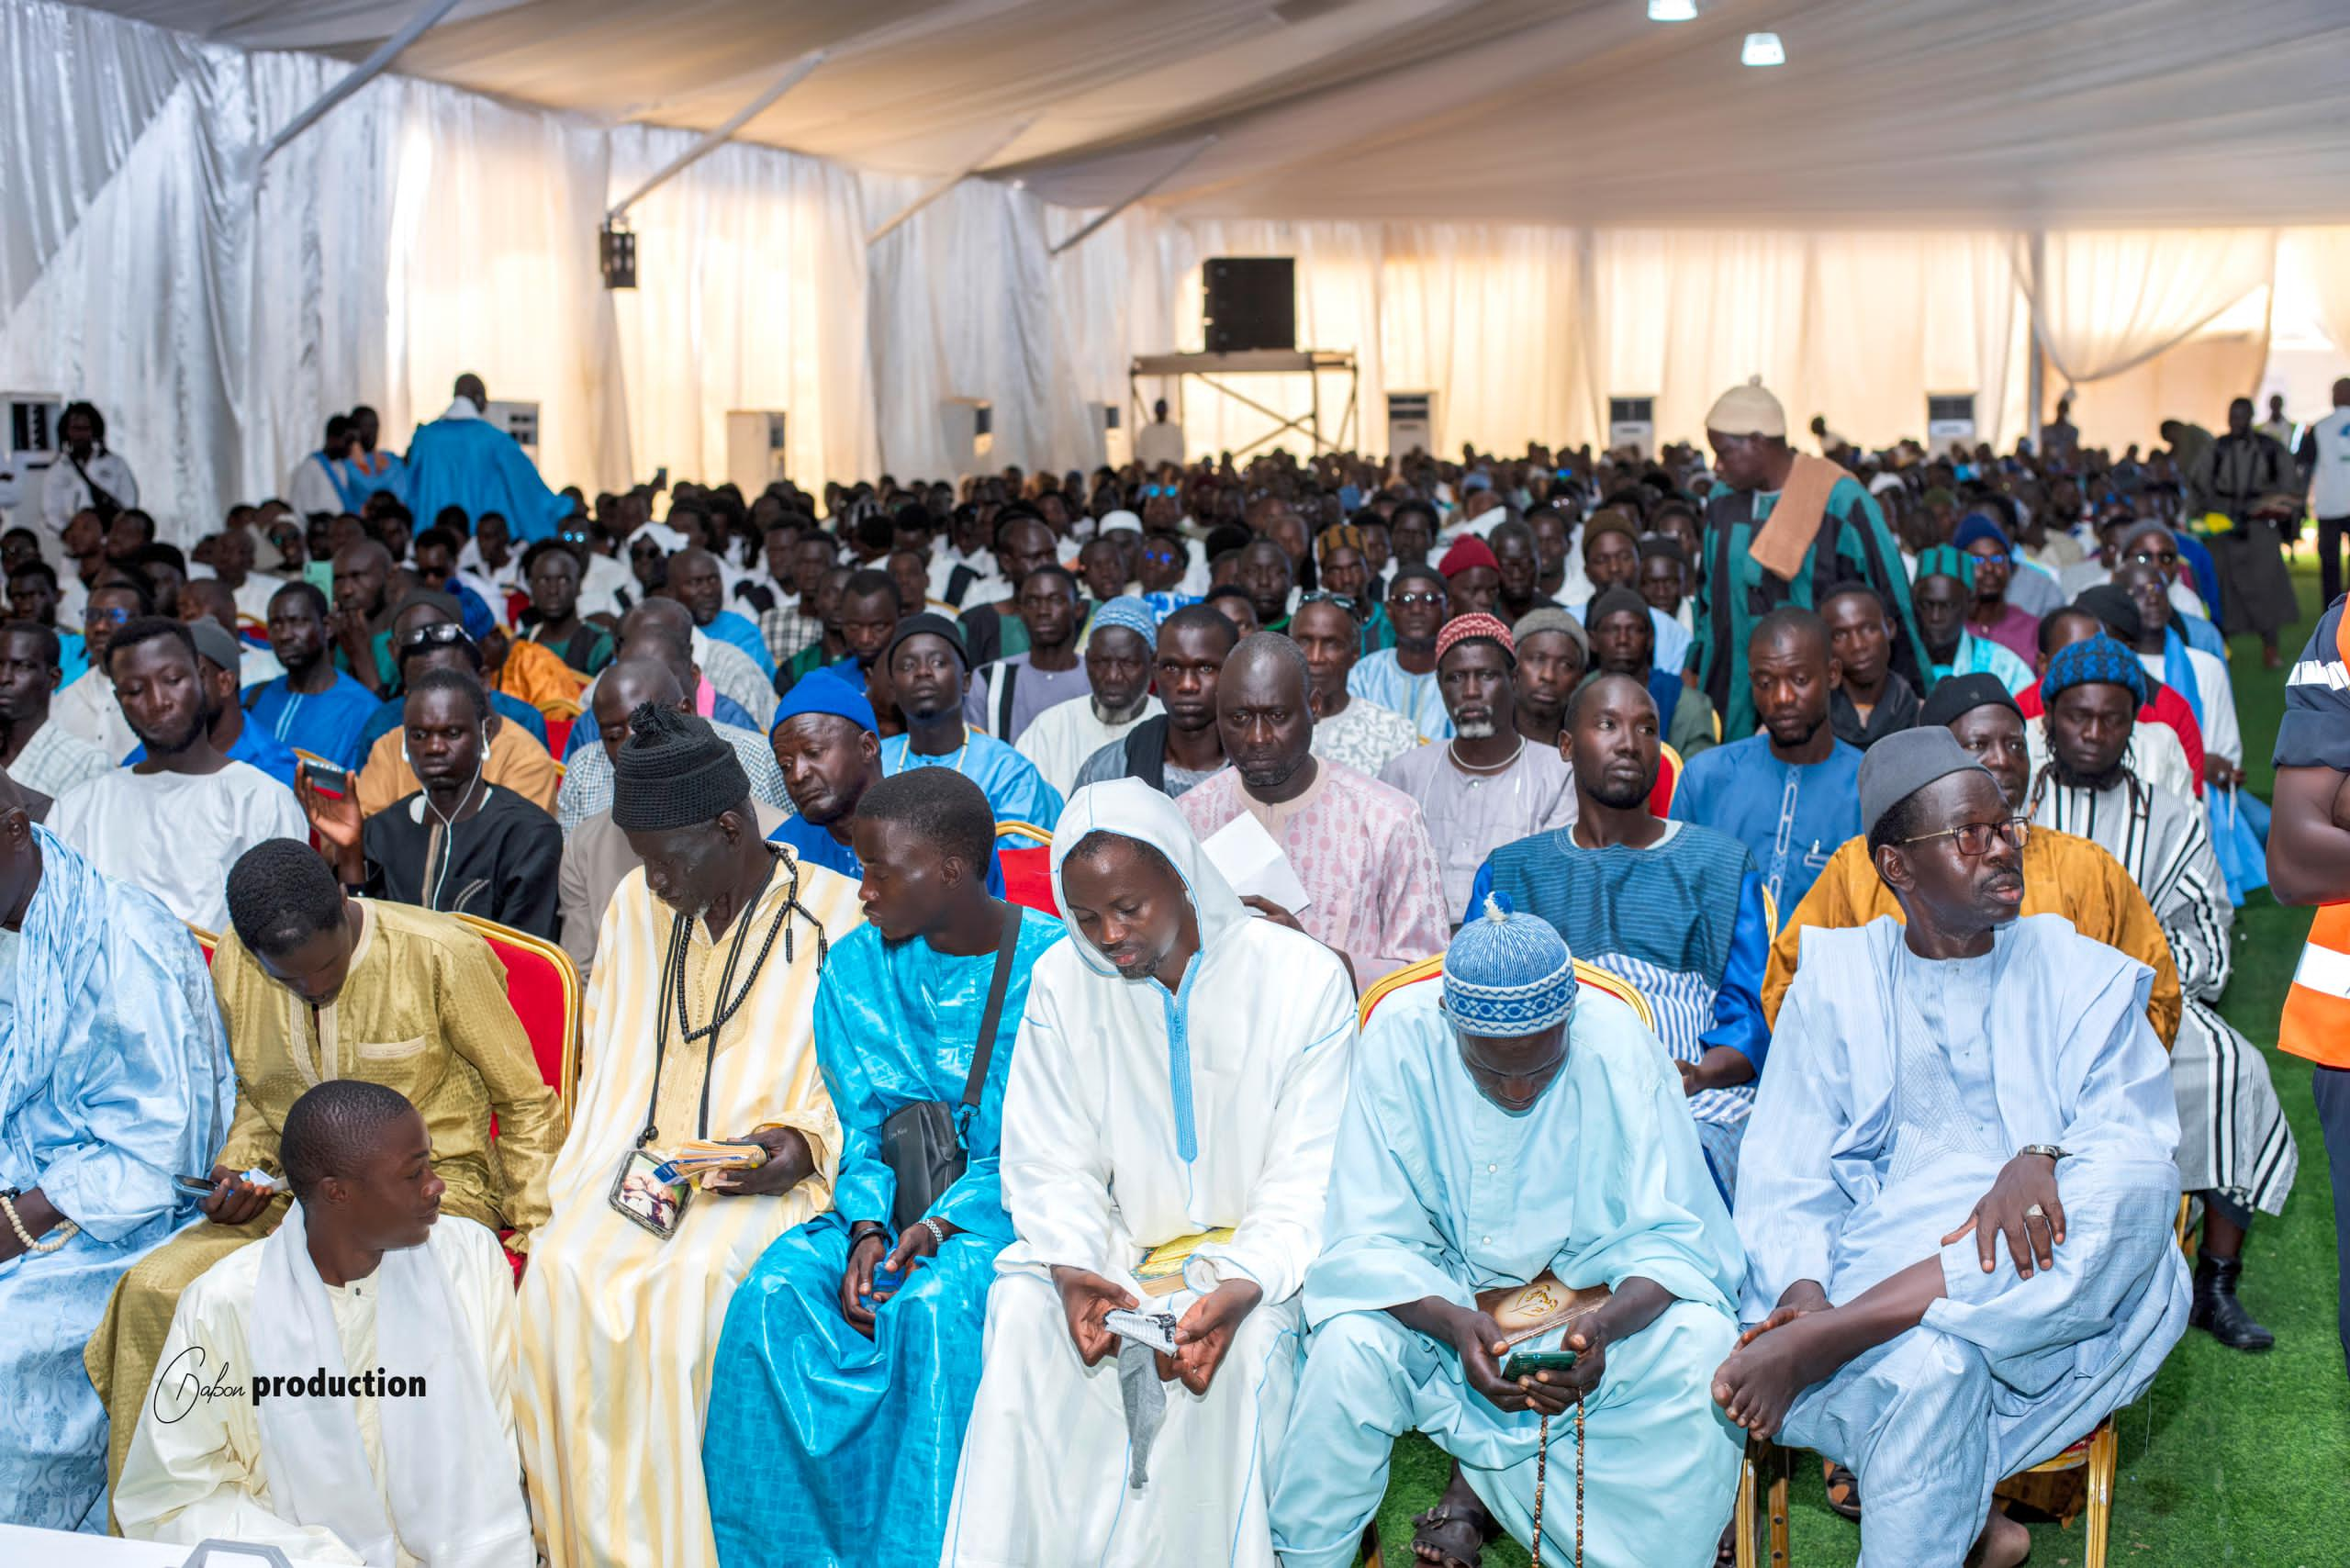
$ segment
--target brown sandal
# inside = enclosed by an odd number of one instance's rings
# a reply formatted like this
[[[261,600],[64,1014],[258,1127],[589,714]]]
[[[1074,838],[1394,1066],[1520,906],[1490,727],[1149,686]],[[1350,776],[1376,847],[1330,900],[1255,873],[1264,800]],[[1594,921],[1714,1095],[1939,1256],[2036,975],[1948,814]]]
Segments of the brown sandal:
[[[1416,1559],[1423,1548],[1437,1552],[1440,1568],[1481,1568],[1483,1547],[1495,1538],[1499,1529],[1489,1517],[1482,1519],[1477,1515],[1439,1503],[1412,1519],[1415,1529],[1412,1544]],[[1465,1552],[1455,1548],[1466,1546]],[[1443,1533],[1448,1539],[1438,1539]]]
[[[1848,1467],[1832,1461],[1822,1461],[1827,1502],[1831,1510],[1848,1520],[1858,1522],[1862,1517],[1862,1506],[1856,1476]]]

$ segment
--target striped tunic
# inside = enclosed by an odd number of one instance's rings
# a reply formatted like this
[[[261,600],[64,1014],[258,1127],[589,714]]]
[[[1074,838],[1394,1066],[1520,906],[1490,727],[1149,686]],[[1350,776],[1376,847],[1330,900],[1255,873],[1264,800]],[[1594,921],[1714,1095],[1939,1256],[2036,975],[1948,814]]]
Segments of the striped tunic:
[[[2298,1152],[2262,1055],[2214,1010],[2231,975],[2233,909],[2203,815],[2193,801],[2145,785],[2125,769],[2121,781],[2101,791],[2065,786],[2049,767],[2037,772],[2029,813],[2034,824],[2091,839],[2119,859],[2151,903],[2171,948],[2185,1006],[2170,1064],[2182,1135],[2177,1159],[2187,1191],[2219,1190],[2266,1213],[2279,1214],[2298,1170]]]
[[[605,913],[588,999],[577,1106],[550,1182],[553,1216],[537,1233],[521,1288],[518,1427],[540,1547],[554,1568],[592,1564],[690,1568],[717,1562],[700,1462],[711,1368],[732,1294],[775,1238],[830,1206],[840,1147],[839,1125],[816,1068],[812,1019],[820,967],[816,932],[796,913],[759,969],[749,1000],[718,1036],[708,1071],[708,1137],[740,1137],[767,1124],[799,1128],[815,1154],[816,1173],[787,1193],[763,1196],[693,1195],[675,1234],[664,1239],[615,1213],[607,1199],[621,1161],[635,1144],[655,1095],[656,1002],[672,913],[652,896],[640,868],[622,880]],[[794,875],[801,904],[835,940],[861,923],[856,882],[788,859],[755,905],[737,917],[749,927],[734,985],[738,988]],[[696,1136],[709,1042],[681,1043],[674,1016],[659,1071],[655,1148]],[[712,1017],[733,929],[715,946],[697,920],[685,961],[686,1014],[699,1025]]]

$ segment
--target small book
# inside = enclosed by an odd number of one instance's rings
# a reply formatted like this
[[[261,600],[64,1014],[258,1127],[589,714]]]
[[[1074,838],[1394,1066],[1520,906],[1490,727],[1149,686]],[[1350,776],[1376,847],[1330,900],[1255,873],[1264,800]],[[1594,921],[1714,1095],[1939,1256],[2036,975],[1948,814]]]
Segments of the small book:
[[[1606,1284],[1581,1289],[1567,1288],[1548,1270],[1523,1286],[1505,1286],[1477,1294],[1477,1307],[1493,1317],[1507,1346],[1513,1346],[1564,1326],[1597,1308],[1610,1298],[1612,1293]]]
[[[657,1181],[669,1183],[698,1179],[714,1170],[755,1170],[767,1163],[767,1152],[762,1145],[741,1141],[695,1139],[683,1141],[664,1157],[653,1174]]]
[[[1187,1260],[1203,1244],[1228,1242],[1235,1234],[1233,1227],[1225,1227],[1173,1239],[1151,1250],[1135,1271],[1135,1277],[1147,1296],[1161,1297],[1174,1294],[1183,1287],[1182,1270]]]

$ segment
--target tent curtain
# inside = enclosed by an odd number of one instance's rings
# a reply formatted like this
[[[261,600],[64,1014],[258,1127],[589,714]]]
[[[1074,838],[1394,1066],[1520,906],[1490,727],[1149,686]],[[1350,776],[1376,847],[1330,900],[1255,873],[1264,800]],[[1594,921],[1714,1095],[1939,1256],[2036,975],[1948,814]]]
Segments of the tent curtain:
[[[2015,242],[2015,275],[2028,300],[2051,366],[2074,386],[2120,375],[2180,345],[2247,295],[2274,282],[2277,234],[2274,229],[2052,232],[2044,237],[2035,263],[2029,238]]]
[[[723,147],[638,206],[640,287],[613,294],[597,277],[594,234],[602,208],[686,145],[686,132],[600,123],[397,75],[373,81],[266,165],[258,149],[348,67],[317,55],[247,51],[52,0],[0,0],[0,101],[24,133],[0,145],[0,388],[95,398],[167,538],[192,543],[231,500],[276,494],[331,410],[373,403],[393,444],[442,410],[459,371],[482,374],[494,395],[541,403],[541,465],[551,483],[611,488],[653,472],[722,477],[728,409],[786,409],[789,476],[808,487],[887,470],[904,479],[1003,467],[1090,467],[1108,454],[1102,406],[1128,404],[1130,356],[1202,348],[1201,264],[1214,255],[1293,255],[1300,345],[1357,355],[1359,451],[1384,452],[1388,389],[1436,393],[1436,446],[1507,450],[1603,440],[1610,395],[1656,396],[1661,438],[1696,439],[1712,398],[1751,375],[1774,387],[1799,425],[1815,414],[1867,445],[1921,433],[1928,392],[1975,392],[1977,438],[2004,444],[2022,433],[2026,326],[2035,323],[2092,441],[2145,441],[2166,414],[2214,421],[2226,396],[2254,389],[2268,343],[2229,311],[2272,284],[2279,242],[2307,246],[2327,333],[2350,348],[2350,230],[2056,231],[2036,238],[2000,230],[1715,230],[1181,217],[1187,204],[1136,207],[1057,256],[1090,216],[1012,182],[963,179],[875,246],[866,236],[932,185],[927,176],[877,174],[762,146]],[[1309,403],[1304,376],[1244,376],[1228,385],[1261,409],[1190,380],[1180,392],[1193,452],[1244,451]],[[1348,386],[1331,375],[1320,382],[1325,435],[1337,438]],[[978,453],[961,398],[991,404],[991,447]]]

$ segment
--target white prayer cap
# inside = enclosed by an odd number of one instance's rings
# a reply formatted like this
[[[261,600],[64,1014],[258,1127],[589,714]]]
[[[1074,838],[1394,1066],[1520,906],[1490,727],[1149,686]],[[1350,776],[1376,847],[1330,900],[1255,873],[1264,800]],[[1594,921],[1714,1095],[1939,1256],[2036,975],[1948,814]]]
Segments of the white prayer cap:
[[[1784,409],[1778,399],[1755,377],[1723,393],[1707,415],[1705,429],[1728,436],[1755,436],[1785,439],[1787,428]]]

